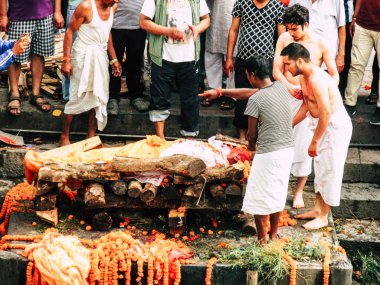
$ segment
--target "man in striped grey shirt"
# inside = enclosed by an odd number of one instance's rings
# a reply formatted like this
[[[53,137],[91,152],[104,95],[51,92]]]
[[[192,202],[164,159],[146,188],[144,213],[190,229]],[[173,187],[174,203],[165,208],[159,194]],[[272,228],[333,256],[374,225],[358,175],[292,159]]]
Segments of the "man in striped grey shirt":
[[[271,226],[270,239],[276,239],[280,213],[285,207],[291,165],[293,160],[294,150],[293,145],[292,114],[290,104],[290,95],[288,89],[280,82],[272,82],[270,78],[270,68],[269,61],[261,56],[252,56],[246,61],[245,72],[249,82],[254,89],[243,88],[237,89],[222,89],[210,90],[200,95],[206,99],[214,99],[222,95],[239,99],[249,99],[245,113],[248,117],[248,128],[247,137],[249,144],[249,149],[255,153],[245,195],[243,202],[242,211],[249,214],[254,215],[258,234],[258,240],[262,243],[266,243],[266,224],[267,216],[270,215]]]

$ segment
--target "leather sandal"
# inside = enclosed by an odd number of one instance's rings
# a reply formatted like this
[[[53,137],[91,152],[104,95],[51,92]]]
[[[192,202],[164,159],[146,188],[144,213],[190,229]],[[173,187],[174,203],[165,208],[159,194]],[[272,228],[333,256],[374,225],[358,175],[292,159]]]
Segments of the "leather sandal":
[[[7,109],[10,115],[16,117],[21,115],[21,99],[18,97],[9,97],[8,102]],[[18,101],[19,102],[19,106],[16,106],[18,107],[12,105],[12,101],[13,103],[14,101]],[[17,113],[11,112],[12,110],[16,110],[18,111]]]
[[[222,100],[220,104],[220,108],[219,106],[220,110],[226,111],[224,110],[230,110],[234,108],[235,106],[235,101],[231,98],[222,96],[224,97],[221,98]]]
[[[30,104],[34,105],[36,107],[43,112],[51,112],[53,108],[51,104],[47,101],[45,100],[44,96],[40,95],[35,95],[31,94],[29,100]],[[44,109],[43,106],[49,106],[49,108],[48,109]],[[37,102],[38,99],[43,99],[39,102]]]
[[[371,92],[367,98],[365,102],[367,103],[365,104],[376,104],[378,99],[379,99],[379,94],[374,92]]]

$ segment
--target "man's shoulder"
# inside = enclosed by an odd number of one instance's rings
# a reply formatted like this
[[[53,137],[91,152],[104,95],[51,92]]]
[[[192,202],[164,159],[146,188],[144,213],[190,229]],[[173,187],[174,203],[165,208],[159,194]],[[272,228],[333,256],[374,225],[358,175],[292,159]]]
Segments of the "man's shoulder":
[[[294,40],[290,34],[289,32],[285,32],[281,34],[278,39],[278,42],[284,47],[293,42],[294,42]]]

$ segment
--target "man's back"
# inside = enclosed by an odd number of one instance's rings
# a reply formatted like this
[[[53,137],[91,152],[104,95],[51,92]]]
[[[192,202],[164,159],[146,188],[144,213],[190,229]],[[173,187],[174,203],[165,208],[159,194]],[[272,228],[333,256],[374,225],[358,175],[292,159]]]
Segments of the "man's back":
[[[294,146],[293,145],[293,133],[291,124],[292,120],[292,117],[290,105],[290,96],[286,87],[281,82],[274,82],[273,84],[265,88],[260,89],[255,95],[250,97],[245,113],[246,115],[258,118],[258,126],[257,153],[266,153]]]

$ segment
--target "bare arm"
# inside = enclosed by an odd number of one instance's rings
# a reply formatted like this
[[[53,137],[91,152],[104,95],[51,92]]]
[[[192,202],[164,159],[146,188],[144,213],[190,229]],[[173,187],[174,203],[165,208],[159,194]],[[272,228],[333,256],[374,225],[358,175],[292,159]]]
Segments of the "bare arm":
[[[336,64],[338,72],[340,73],[343,70],[344,66],[345,49],[346,35],[346,30],[345,26],[342,26],[338,28],[338,35],[339,41],[338,52],[335,59]]]
[[[74,33],[78,30],[81,25],[86,22],[86,11],[88,8],[88,3],[84,2],[80,3],[82,4],[79,4],[74,13],[72,17],[69,25],[64,37],[63,48],[63,59],[62,72],[66,77],[70,77],[71,73],[72,73],[71,60],[70,56],[71,52],[72,42]]]
[[[282,33],[286,32],[286,28],[285,25],[279,24],[277,24],[277,32],[279,37]]]
[[[320,42],[322,53],[323,61],[326,65],[328,72],[332,78],[333,78],[337,85],[339,84],[339,75],[334,57],[329,49],[325,43],[321,40]]]
[[[8,18],[7,14],[8,2],[7,0],[0,0],[0,30],[6,32],[8,29]]]
[[[283,83],[287,88],[290,94],[294,97],[298,99],[300,98],[301,92],[300,88],[289,82],[285,76],[284,77],[285,69],[282,58],[281,53],[281,52],[285,46],[285,34],[284,34],[280,36],[277,42],[275,51],[273,67],[273,75],[274,79]]]
[[[54,14],[53,19],[55,27],[59,29],[64,27],[64,22],[65,22],[61,12],[61,0],[54,0]]]
[[[231,25],[229,30],[227,48],[227,54],[226,56],[225,71],[228,78],[230,74],[230,72],[232,72],[234,68],[233,63],[233,54],[237,40],[239,31],[240,22],[240,18],[236,17],[234,17],[233,16]]]
[[[117,58],[116,53],[114,49],[112,35],[110,31],[109,35],[108,44],[108,49],[107,47],[109,58],[113,61],[109,63],[111,64],[112,62],[112,69],[111,71],[113,75],[117,77],[121,76],[122,70],[121,64],[120,63]]]
[[[222,89],[219,91],[215,89],[208,90],[201,94],[199,94],[199,96],[204,98],[208,101],[211,101],[216,99],[220,96],[224,96],[232,98],[239,100],[246,100],[256,93],[259,89],[244,88],[239,88],[235,89]]]
[[[210,17],[208,13],[207,15],[205,15],[200,18],[202,20],[196,26],[190,25],[189,26],[193,34],[194,41],[196,41],[197,37],[207,29],[210,25]]]
[[[298,111],[294,117],[293,116],[292,126],[294,127],[301,122],[306,118],[306,115],[308,111],[308,109],[307,105],[305,101],[303,101],[303,103],[300,107]]]
[[[252,151],[256,151],[256,144],[258,135],[257,134],[258,119],[254,117],[248,116],[248,127],[247,134],[248,146],[248,150]]]
[[[318,123],[316,128],[308,151],[310,156],[313,157],[318,155],[318,144],[325,132],[330,118],[331,113],[329,95],[328,91],[328,87],[320,82],[314,80],[312,83],[312,88],[318,109],[319,114]]]
[[[173,38],[175,40],[182,40],[184,36],[182,32],[177,29],[159,25],[153,22],[152,19],[147,16],[143,14],[140,14],[140,28],[143,29],[152,34],[166,36]]]

